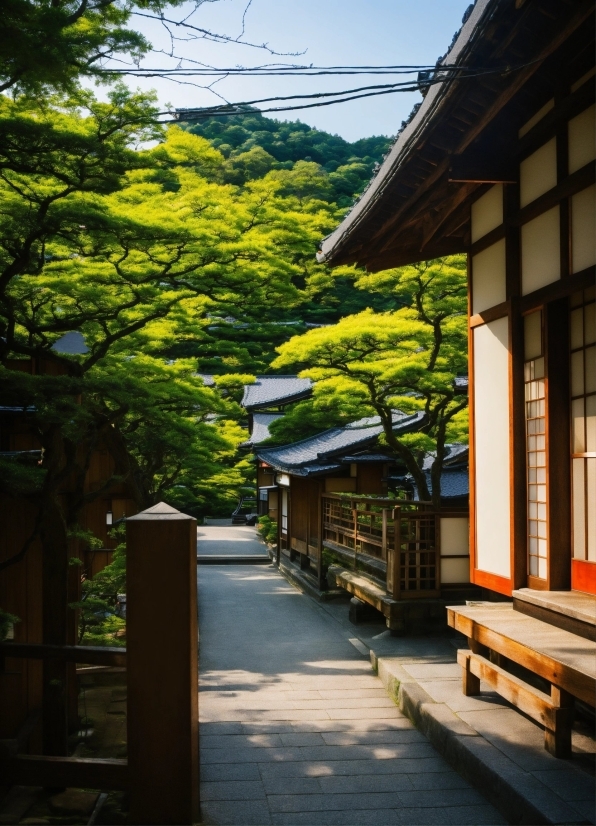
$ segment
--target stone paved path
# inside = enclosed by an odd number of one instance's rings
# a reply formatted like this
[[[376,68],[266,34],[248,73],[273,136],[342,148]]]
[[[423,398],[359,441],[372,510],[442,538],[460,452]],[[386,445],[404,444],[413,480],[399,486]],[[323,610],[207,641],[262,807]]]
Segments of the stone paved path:
[[[363,824],[500,824],[506,821],[438,755],[428,742],[397,709],[370,668],[367,649],[357,640],[352,644],[347,633],[319,605],[290,586],[273,567],[201,566],[199,572],[200,628],[200,728],[202,816],[205,824],[278,824],[285,826],[337,824],[348,826]]]
[[[259,538],[255,527],[249,526],[199,526],[197,533],[197,550],[199,555],[267,555],[267,547]]]

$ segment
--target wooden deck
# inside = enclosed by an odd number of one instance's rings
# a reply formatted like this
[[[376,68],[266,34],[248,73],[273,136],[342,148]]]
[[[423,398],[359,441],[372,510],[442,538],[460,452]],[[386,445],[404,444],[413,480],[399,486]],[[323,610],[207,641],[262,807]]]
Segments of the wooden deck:
[[[540,591],[528,588],[512,591],[514,609],[593,641],[596,641],[596,596],[575,591]]]
[[[458,651],[458,660],[463,670],[463,690],[466,695],[480,694],[480,679],[485,680],[500,694],[545,727],[545,748],[556,756],[569,756],[571,749],[571,728],[573,716],[573,697],[594,708],[596,689],[596,643],[572,633],[515,610],[511,603],[497,603],[448,608],[448,623],[469,638],[470,650]],[[507,658],[551,683],[550,696],[509,673],[501,664],[501,657]]]

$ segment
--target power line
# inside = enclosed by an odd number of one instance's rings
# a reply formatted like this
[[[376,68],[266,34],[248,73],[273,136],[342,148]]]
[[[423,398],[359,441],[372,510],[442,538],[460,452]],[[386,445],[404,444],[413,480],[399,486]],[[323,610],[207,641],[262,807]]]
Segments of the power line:
[[[429,74],[415,81],[363,87],[335,92],[326,92],[303,95],[282,96],[201,108],[179,108],[175,110],[176,115],[175,120],[180,121],[200,120],[211,117],[235,115],[255,115],[255,109],[242,109],[258,103],[267,103],[289,101],[298,99],[303,100],[327,98],[335,98],[314,103],[307,103],[294,106],[283,106],[257,110],[260,113],[282,112],[321,107],[363,98],[395,93],[417,91],[428,91],[431,85],[451,83],[461,80],[474,78],[491,74],[501,74],[513,72],[531,64],[523,64],[523,66],[478,70],[466,69],[466,73],[454,72],[442,73],[442,69],[437,70],[433,69],[433,75]]]

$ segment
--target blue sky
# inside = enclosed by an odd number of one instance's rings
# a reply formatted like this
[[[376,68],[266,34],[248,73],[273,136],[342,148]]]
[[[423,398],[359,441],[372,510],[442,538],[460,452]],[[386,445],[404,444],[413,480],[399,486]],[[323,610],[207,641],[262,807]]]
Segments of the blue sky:
[[[433,64],[447,49],[470,0],[299,0],[253,0],[245,16],[245,39],[257,43],[265,42],[278,52],[305,52],[302,56],[274,57],[261,50],[235,44],[220,45],[203,40],[189,40],[174,44],[178,55],[216,66],[252,66],[275,61],[325,65]],[[395,134],[415,103],[421,99],[417,92],[382,96],[324,108],[277,115],[281,119],[299,119],[315,127],[338,134],[351,141],[375,134]],[[231,102],[277,95],[332,91],[391,80],[371,77],[317,78],[231,78],[218,82],[213,88]],[[188,22],[235,38],[240,33],[247,0],[206,0]],[[143,81],[131,80],[131,85],[157,89],[161,105],[169,103],[179,107],[212,105],[222,101],[207,90],[154,78]],[[136,16],[132,25],[145,34],[157,49],[169,50],[170,40],[162,25]],[[144,60],[144,66],[174,66],[177,62],[155,53]],[[165,15],[180,20],[195,4],[169,10]]]

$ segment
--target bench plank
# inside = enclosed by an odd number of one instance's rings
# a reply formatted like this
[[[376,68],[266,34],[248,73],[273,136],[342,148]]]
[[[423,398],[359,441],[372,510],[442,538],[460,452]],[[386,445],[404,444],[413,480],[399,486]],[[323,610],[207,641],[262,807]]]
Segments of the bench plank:
[[[593,707],[595,703],[596,681],[596,643],[513,610],[512,604],[498,604],[486,606],[460,606],[448,608],[448,623],[467,637],[512,660]]]

